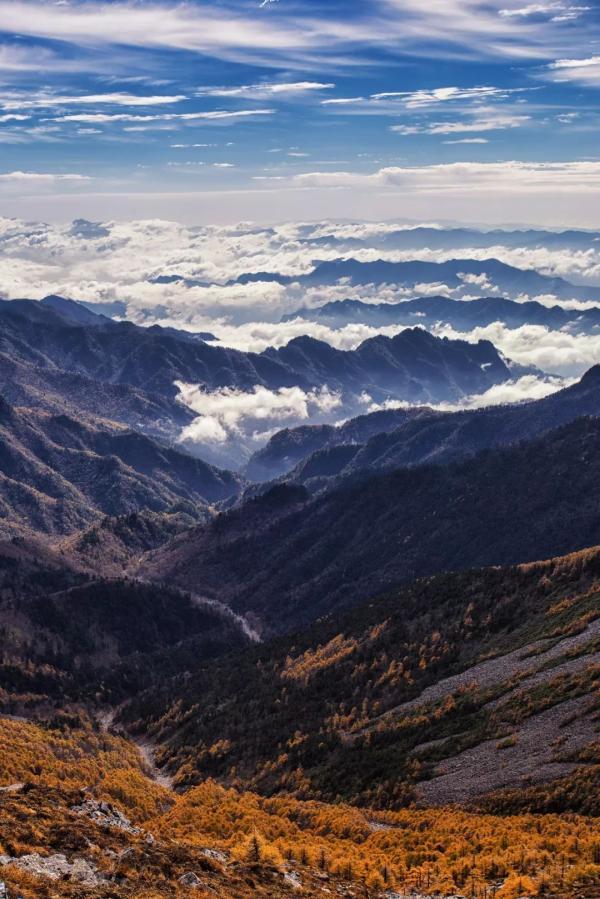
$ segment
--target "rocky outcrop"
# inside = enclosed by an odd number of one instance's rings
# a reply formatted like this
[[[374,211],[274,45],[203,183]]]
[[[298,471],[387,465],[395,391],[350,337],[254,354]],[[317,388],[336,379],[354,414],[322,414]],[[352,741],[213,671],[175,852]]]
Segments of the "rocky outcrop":
[[[118,809],[110,803],[103,801],[98,801],[91,799],[86,799],[80,805],[74,806],[71,810],[77,814],[83,815],[99,825],[119,829],[132,834],[139,834],[142,832],[140,828],[133,826],[128,818]]]
[[[97,886],[103,881],[103,877],[98,872],[95,866],[83,858],[76,858],[70,861],[62,854],[43,856],[38,853],[33,853],[18,857],[0,856],[0,865],[11,865],[19,868],[35,876],[45,877],[55,881],[66,877],[70,880],[78,882],[89,887]]]

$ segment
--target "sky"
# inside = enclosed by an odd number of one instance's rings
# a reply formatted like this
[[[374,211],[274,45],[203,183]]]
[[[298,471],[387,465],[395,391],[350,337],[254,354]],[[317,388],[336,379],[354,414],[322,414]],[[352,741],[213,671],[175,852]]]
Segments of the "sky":
[[[228,224],[244,220],[268,222],[338,218],[426,220],[597,227],[600,204],[600,6],[597,0],[265,0],[202,2],[79,2],[0,2],[0,202],[3,215],[58,221],[79,217],[95,219],[166,218],[189,223]]]

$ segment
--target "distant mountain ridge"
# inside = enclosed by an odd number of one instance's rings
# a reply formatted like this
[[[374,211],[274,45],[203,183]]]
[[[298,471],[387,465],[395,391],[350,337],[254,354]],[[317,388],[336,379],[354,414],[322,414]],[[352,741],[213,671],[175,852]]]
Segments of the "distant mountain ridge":
[[[433,262],[416,260],[397,262],[381,260],[363,262],[353,258],[340,258],[326,261],[316,261],[311,272],[297,276],[289,276],[274,272],[256,272],[239,275],[232,283],[243,284],[259,282],[274,282],[284,285],[296,283],[306,286],[332,286],[343,279],[352,285],[385,284],[400,285],[418,292],[418,285],[429,283],[444,285],[452,289],[463,288],[471,294],[481,289],[473,279],[487,278],[504,296],[527,296],[552,295],[560,299],[600,302],[600,287],[573,284],[562,278],[543,275],[532,269],[520,269],[493,258],[483,260],[457,259],[441,262]]]
[[[423,410],[430,412],[427,407],[414,407],[412,408],[383,410],[355,417],[340,425],[306,425],[294,428],[283,429],[272,436],[264,447],[253,454],[245,469],[246,476],[251,480],[264,481],[290,472],[298,463],[323,449],[341,445],[357,446],[366,442],[375,435],[395,430],[408,419],[422,414]]]
[[[573,333],[600,334],[600,308],[574,310],[555,305],[550,307],[534,301],[519,302],[497,297],[486,297],[467,301],[438,296],[426,297],[394,303],[369,303],[351,299],[335,301],[311,308],[304,307],[283,316],[281,320],[285,322],[300,319],[322,323],[338,329],[352,323],[360,323],[376,327],[383,327],[395,324],[408,326],[421,325],[429,328],[441,324],[447,324],[459,331],[466,331],[500,322],[511,328],[517,328],[527,325],[539,325],[556,331],[568,326]]]
[[[337,389],[359,393],[364,390],[378,395],[382,393],[415,402],[431,401],[434,396],[448,399],[483,392],[494,384],[511,379],[517,369],[509,367],[489,341],[480,340],[476,343],[438,338],[419,328],[405,330],[391,338],[382,335],[366,340],[353,351],[339,350],[322,341],[307,336],[295,338],[279,349],[268,348],[262,355],[296,372],[303,381],[314,386],[326,384]]]
[[[537,229],[522,229],[506,230],[502,229],[480,230],[472,228],[417,226],[370,232],[367,237],[339,236],[334,232],[315,238],[305,238],[304,243],[309,245],[348,248],[368,247],[389,250],[455,250],[486,249],[495,247],[518,248],[536,248],[586,250],[597,248],[600,237],[600,232],[571,229],[567,230],[549,231]]]

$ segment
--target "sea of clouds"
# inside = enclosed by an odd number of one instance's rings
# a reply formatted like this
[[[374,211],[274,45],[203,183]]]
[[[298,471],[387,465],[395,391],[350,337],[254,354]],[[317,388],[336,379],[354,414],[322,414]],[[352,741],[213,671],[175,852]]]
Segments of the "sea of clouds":
[[[583,285],[600,285],[600,241],[557,249],[540,239],[535,246],[515,246],[514,234],[505,246],[497,233],[484,248],[433,249],[425,245],[416,250],[389,249],[385,238],[407,225],[357,222],[285,223],[268,228],[246,223],[228,227],[193,227],[162,220],[93,223],[82,221],[59,225],[0,218],[0,297],[38,299],[53,293],[94,304],[143,325],[157,324],[195,331],[211,331],[223,345],[259,352],[306,334],[348,351],[377,334],[395,335],[402,326],[373,327],[355,322],[339,329],[297,318],[281,323],[281,317],[301,307],[314,307],[329,301],[348,298],[371,302],[399,302],[417,296],[443,295],[467,301],[483,296],[503,295],[489,276],[465,276],[457,289],[440,282],[418,285],[411,290],[394,284],[353,286],[345,281],[330,286],[306,288],[292,279],[311,271],[316,262],[350,257],[363,261],[442,261],[458,258],[481,260],[490,258]],[[180,384],[180,400],[199,413],[196,420],[182,435],[183,444],[203,447],[214,460],[238,464],[280,428],[315,422],[340,422],[350,415],[376,408],[370,396],[359,397],[351,410],[329,389],[306,393],[298,388],[273,392],[259,387],[247,393],[224,389],[208,395],[194,385]],[[432,330],[439,335],[472,341],[490,339],[505,356],[521,364],[537,366],[543,374],[523,377],[476,397],[466,398],[462,406],[472,407],[541,397],[572,381],[600,359],[600,335],[582,335],[531,325],[511,329],[500,322],[465,333],[440,325]],[[288,285],[265,281],[246,284],[232,283],[239,275],[257,272],[277,273],[292,277]],[[513,300],[535,299],[548,306],[558,302],[551,294],[537,297],[511,296]],[[591,305],[574,300],[561,301],[563,306],[582,308]],[[183,279],[165,283],[155,280],[175,275]]]

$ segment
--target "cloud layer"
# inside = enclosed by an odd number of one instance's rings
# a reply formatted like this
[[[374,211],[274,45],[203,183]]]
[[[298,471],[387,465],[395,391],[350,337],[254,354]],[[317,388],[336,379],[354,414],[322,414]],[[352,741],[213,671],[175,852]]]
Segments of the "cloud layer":
[[[208,393],[194,385],[178,383],[180,401],[197,413],[198,417],[181,432],[180,441],[185,447],[190,448],[204,456],[235,467],[239,466],[257,449],[266,443],[273,434],[281,428],[333,420],[342,411],[342,400],[340,395],[325,388],[306,392],[298,387],[282,388],[273,391],[259,385],[249,392],[227,388]]]

